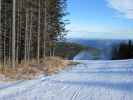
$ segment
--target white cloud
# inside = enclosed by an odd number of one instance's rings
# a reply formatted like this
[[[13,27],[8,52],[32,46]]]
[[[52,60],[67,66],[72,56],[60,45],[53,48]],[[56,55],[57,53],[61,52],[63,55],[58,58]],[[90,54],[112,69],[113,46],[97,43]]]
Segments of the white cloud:
[[[108,4],[109,2],[109,7],[110,7],[114,9],[120,13],[120,14],[129,19],[133,19],[133,0],[107,0]]]

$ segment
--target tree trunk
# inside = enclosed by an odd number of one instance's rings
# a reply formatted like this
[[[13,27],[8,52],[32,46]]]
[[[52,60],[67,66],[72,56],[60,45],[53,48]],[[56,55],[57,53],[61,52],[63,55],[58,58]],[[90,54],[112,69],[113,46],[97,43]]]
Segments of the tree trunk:
[[[17,26],[16,37],[16,58],[15,56],[16,60],[16,64],[18,64],[19,52],[19,42],[20,28],[20,10],[19,6],[20,8],[19,1],[15,1],[17,2],[16,11],[17,9],[17,19],[16,17],[17,21],[17,24],[16,22]],[[21,1],[22,0],[20,0],[20,1]]]
[[[15,51],[16,47],[15,49],[16,41],[16,0],[13,0],[13,17],[12,30],[12,67],[15,68],[15,55],[16,49]]]
[[[28,35],[28,9],[26,7],[26,20],[25,33],[25,44],[24,42],[25,46],[25,51],[24,55],[25,65],[27,62],[27,47]]]
[[[53,47],[53,53],[52,55],[54,58],[55,54],[55,47]]]
[[[45,2],[44,9],[45,9],[44,12],[45,13],[44,18],[45,18],[44,21],[44,32],[43,34],[44,38],[43,36],[44,41],[43,52],[43,58],[45,58],[46,54],[46,41],[47,29],[47,0],[43,1]]]
[[[41,14],[40,10],[42,9],[40,8],[41,6],[40,7],[41,3],[40,0],[38,2],[38,34],[37,39],[38,37],[37,42],[38,40],[37,44],[38,42],[37,49],[37,61],[39,65],[40,57],[40,31],[41,33],[40,25],[41,21],[40,23]]]
[[[4,3],[4,7],[5,9],[2,10],[4,10],[3,17],[4,17],[3,20],[4,18],[3,25],[4,26],[3,29],[2,33],[3,39],[2,38],[3,45],[3,49],[2,47],[3,53],[2,51],[3,55],[3,67],[5,67],[5,40],[6,32],[6,5]]]
[[[1,0],[0,1],[0,68],[2,65],[2,34],[1,21]]]

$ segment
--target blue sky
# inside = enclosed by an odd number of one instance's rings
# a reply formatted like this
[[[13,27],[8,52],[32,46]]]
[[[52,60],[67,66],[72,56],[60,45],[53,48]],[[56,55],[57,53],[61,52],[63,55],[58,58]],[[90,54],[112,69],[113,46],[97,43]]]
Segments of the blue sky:
[[[68,19],[70,19],[70,24],[66,26],[70,31],[68,37],[88,38],[110,38],[122,39],[131,38],[133,39],[133,0],[68,0],[68,11],[70,14],[68,15]]]

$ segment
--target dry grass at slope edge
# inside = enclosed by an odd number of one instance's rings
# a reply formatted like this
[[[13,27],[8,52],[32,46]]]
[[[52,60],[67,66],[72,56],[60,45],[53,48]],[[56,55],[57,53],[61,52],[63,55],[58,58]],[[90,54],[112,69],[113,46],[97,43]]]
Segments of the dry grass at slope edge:
[[[15,80],[27,79],[26,80],[32,79],[42,74],[50,75],[56,73],[60,70],[67,68],[68,65],[69,67],[72,63],[71,61],[62,59],[63,58],[55,57],[48,57],[44,59],[41,59],[40,64],[36,64],[35,61],[31,61],[33,62],[27,65],[23,64],[18,64],[16,68],[17,69],[13,69],[9,67],[5,67],[3,71],[3,69],[0,69],[0,80]],[[3,77],[4,75],[5,79],[2,78],[2,79],[1,78],[1,76]]]

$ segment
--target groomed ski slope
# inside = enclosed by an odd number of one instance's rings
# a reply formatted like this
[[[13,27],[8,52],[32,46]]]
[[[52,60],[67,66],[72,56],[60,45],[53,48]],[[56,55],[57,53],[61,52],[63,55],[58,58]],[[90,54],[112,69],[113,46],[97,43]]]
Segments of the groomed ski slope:
[[[68,69],[59,73],[55,75],[49,76],[41,76],[40,78],[28,81],[19,81],[15,83],[0,83],[0,100],[133,100],[133,60],[113,61],[87,61],[83,60],[85,61],[77,61],[82,63],[78,65],[76,65],[70,69]]]

